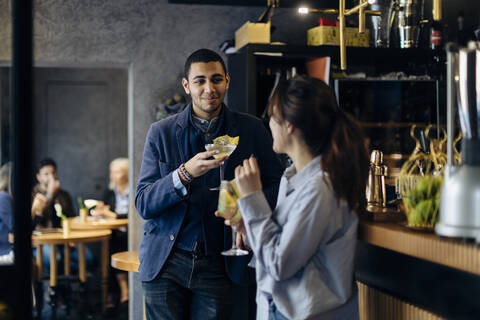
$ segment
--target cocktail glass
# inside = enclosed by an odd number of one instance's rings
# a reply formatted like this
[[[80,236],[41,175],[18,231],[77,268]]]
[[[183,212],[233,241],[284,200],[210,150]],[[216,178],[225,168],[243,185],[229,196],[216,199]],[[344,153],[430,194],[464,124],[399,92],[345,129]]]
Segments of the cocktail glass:
[[[241,256],[248,255],[248,251],[242,249],[236,246],[236,234],[235,225],[242,220],[241,213],[237,206],[235,192],[232,186],[228,181],[222,179],[220,187],[218,210],[219,214],[226,219],[229,219],[231,223],[232,235],[232,246],[229,250],[221,252],[222,255],[229,256]]]
[[[231,155],[235,149],[236,149],[237,145],[229,144],[223,144],[220,143],[216,144],[206,144],[204,148],[208,151],[212,151],[216,150],[220,153],[214,155],[213,157],[216,159],[220,159]],[[224,180],[224,169],[225,163],[222,163],[219,168],[220,172],[220,182]],[[209,189],[213,191],[220,190],[220,185],[217,187]]]

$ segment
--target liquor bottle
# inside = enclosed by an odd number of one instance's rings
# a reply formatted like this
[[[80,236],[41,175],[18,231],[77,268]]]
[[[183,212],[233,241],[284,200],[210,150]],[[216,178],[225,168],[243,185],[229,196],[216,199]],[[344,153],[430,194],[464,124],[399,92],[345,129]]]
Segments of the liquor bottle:
[[[430,28],[430,48],[433,50],[437,50],[441,48],[442,47],[443,39],[443,27],[440,20],[432,20],[432,22]]]
[[[432,50],[438,51],[442,45],[443,41],[443,27],[441,23],[442,13],[442,0],[433,0],[432,17],[432,21],[430,27],[430,46]]]
[[[430,68],[430,73],[435,79],[440,80],[444,77],[446,59],[445,58],[445,51],[443,45],[444,41],[445,27],[442,23],[440,19],[435,19],[435,15],[431,22],[430,27],[430,47],[432,50],[432,64]]]

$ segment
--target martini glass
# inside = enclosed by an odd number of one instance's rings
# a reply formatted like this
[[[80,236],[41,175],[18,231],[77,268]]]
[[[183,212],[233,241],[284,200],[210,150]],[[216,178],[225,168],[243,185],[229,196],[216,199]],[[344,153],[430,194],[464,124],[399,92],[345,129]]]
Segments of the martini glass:
[[[231,144],[223,144],[219,143],[221,144],[206,144],[204,148],[208,151],[212,151],[216,150],[220,153],[214,155],[213,157],[216,159],[220,159],[231,155],[236,148],[238,146]],[[222,163],[219,168],[220,170],[220,184],[224,179],[224,169],[225,163]],[[209,190],[216,191],[220,190],[221,185],[217,186],[219,187],[212,188]]]
[[[231,186],[228,181],[222,180],[220,185],[219,202],[218,209],[219,207],[220,216],[230,219],[232,223],[231,227],[232,231],[232,246],[229,250],[220,252],[223,256],[241,256],[248,255],[249,252],[240,248],[236,246],[236,234],[235,223],[240,222],[242,218],[241,213],[239,209],[236,205],[232,205],[232,198],[234,193]],[[230,198],[230,200],[227,199]]]

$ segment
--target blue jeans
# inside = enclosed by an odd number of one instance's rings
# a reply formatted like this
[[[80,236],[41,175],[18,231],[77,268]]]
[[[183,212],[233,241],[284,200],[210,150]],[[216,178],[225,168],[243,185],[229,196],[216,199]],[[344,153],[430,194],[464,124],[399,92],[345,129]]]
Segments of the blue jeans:
[[[289,319],[279,312],[274,303],[272,299],[270,302],[269,309],[269,320],[287,320]]]
[[[197,256],[174,248],[160,273],[155,279],[149,282],[142,282],[144,294],[146,316],[148,320],[167,319],[177,320],[190,319],[217,319],[222,320],[231,318],[232,300],[232,283],[225,273],[224,260],[222,256]]]

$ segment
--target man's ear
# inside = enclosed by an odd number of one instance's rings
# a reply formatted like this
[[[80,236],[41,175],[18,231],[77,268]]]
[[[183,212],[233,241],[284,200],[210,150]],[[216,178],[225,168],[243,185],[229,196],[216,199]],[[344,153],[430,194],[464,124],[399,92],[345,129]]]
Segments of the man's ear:
[[[39,176],[40,176],[37,172],[36,177],[37,181],[40,182],[40,180]]]
[[[229,74],[227,73],[225,78],[226,82],[226,89],[227,89],[229,88],[230,78]]]
[[[182,85],[186,93],[186,94],[190,94],[190,91],[188,87],[188,80],[186,78],[182,78]]]

